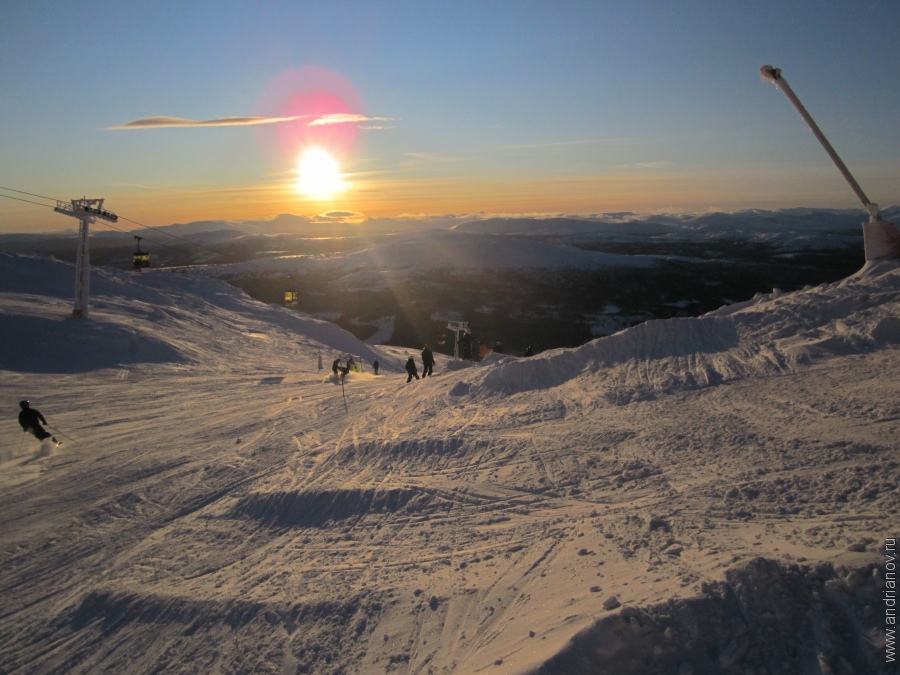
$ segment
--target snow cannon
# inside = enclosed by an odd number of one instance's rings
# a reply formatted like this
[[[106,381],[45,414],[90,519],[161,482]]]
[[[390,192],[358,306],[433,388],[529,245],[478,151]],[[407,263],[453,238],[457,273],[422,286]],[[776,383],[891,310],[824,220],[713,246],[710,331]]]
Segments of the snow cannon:
[[[882,219],[880,215],[878,205],[870,201],[851,173],[781,74],[781,69],[767,65],[760,67],[760,73],[763,80],[771,83],[784,92],[830,157],[862,203],[869,215],[869,220],[863,226],[865,257],[866,261],[885,259],[900,259],[900,229],[896,224]]]

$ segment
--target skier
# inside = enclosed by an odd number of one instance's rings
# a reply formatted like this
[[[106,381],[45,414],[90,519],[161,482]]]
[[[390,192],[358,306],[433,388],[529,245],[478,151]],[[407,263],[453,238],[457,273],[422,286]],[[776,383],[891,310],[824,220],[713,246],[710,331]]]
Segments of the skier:
[[[379,364],[379,363],[376,357],[373,362],[373,366],[374,374],[376,375],[378,374]]]
[[[426,343],[421,355],[423,363],[423,372],[422,376],[423,378],[432,374],[432,368],[435,362],[431,348]]]
[[[406,364],[406,371],[408,372],[408,376],[407,383],[411,381],[414,376],[416,380],[420,380],[418,373],[416,365],[412,356],[410,355]]]
[[[341,363],[341,358],[339,357],[334,360],[334,361],[332,365],[332,370],[334,375],[338,375],[338,369]]]
[[[36,409],[30,407],[29,401],[24,400],[20,402],[21,411],[18,416],[18,420],[24,431],[32,433],[37,439],[42,441],[47,438],[51,438],[54,443],[58,443],[57,439],[44,429],[41,424],[47,425],[46,418]]]

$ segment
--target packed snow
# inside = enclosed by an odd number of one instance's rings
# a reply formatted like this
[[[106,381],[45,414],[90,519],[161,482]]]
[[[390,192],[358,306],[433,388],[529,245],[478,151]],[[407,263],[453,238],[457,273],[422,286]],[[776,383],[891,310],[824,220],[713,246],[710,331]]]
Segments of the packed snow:
[[[696,318],[651,321],[584,345],[524,359],[494,354],[477,364],[439,357],[434,376],[407,383],[403,363],[422,349],[367,345],[331,323],[258,302],[221,281],[182,274],[92,269],[90,319],[71,320],[74,268],[48,257],[0,254],[0,389],[8,413],[0,427],[0,672],[409,673],[892,673],[885,630],[886,545],[900,533],[900,264],[873,262],[847,280],[790,293],[774,291]],[[43,413],[60,446],[23,434],[15,419],[22,398]],[[341,381],[330,372],[333,359],[350,355],[363,366]]]

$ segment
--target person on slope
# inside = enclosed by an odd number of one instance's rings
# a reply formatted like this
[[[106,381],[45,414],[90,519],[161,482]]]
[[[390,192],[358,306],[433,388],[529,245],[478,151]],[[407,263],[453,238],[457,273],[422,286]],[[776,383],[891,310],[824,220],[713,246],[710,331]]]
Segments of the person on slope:
[[[435,360],[431,348],[426,344],[422,352],[421,356],[423,363],[423,372],[422,377],[433,375],[432,370]]]
[[[18,416],[18,420],[24,431],[32,433],[37,439],[42,441],[47,438],[51,438],[54,443],[58,443],[57,439],[44,429],[42,424],[46,425],[47,423],[43,415],[36,409],[30,407],[29,401],[24,400],[20,402],[21,411]]]
[[[338,375],[338,370],[340,366],[341,362],[341,358],[339,357],[334,360],[334,361],[332,365],[332,370],[334,375]]]
[[[373,362],[373,366],[374,374],[378,376],[379,363],[377,357]]]
[[[406,364],[406,370],[408,373],[407,384],[411,381],[414,376],[416,380],[420,380],[414,358],[410,355]]]

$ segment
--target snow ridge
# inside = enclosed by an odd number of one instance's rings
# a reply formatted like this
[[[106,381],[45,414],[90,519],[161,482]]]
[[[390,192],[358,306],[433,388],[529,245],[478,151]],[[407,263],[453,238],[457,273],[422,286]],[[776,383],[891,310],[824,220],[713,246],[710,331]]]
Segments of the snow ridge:
[[[701,317],[652,320],[572,350],[554,350],[529,359],[506,358],[465,381],[466,385],[456,390],[474,395],[509,394],[557,386],[576,378],[590,381],[590,386],[608,389],[608,397],[621,403],[658,394],[702,387],[749,377],[770,376],[786,373],[803,364],[837,355],[849,355],[900,343],[900,266],[895,262],[883,262],[848,280],[787,294],[776,291],[742,303],[711,312]]]

